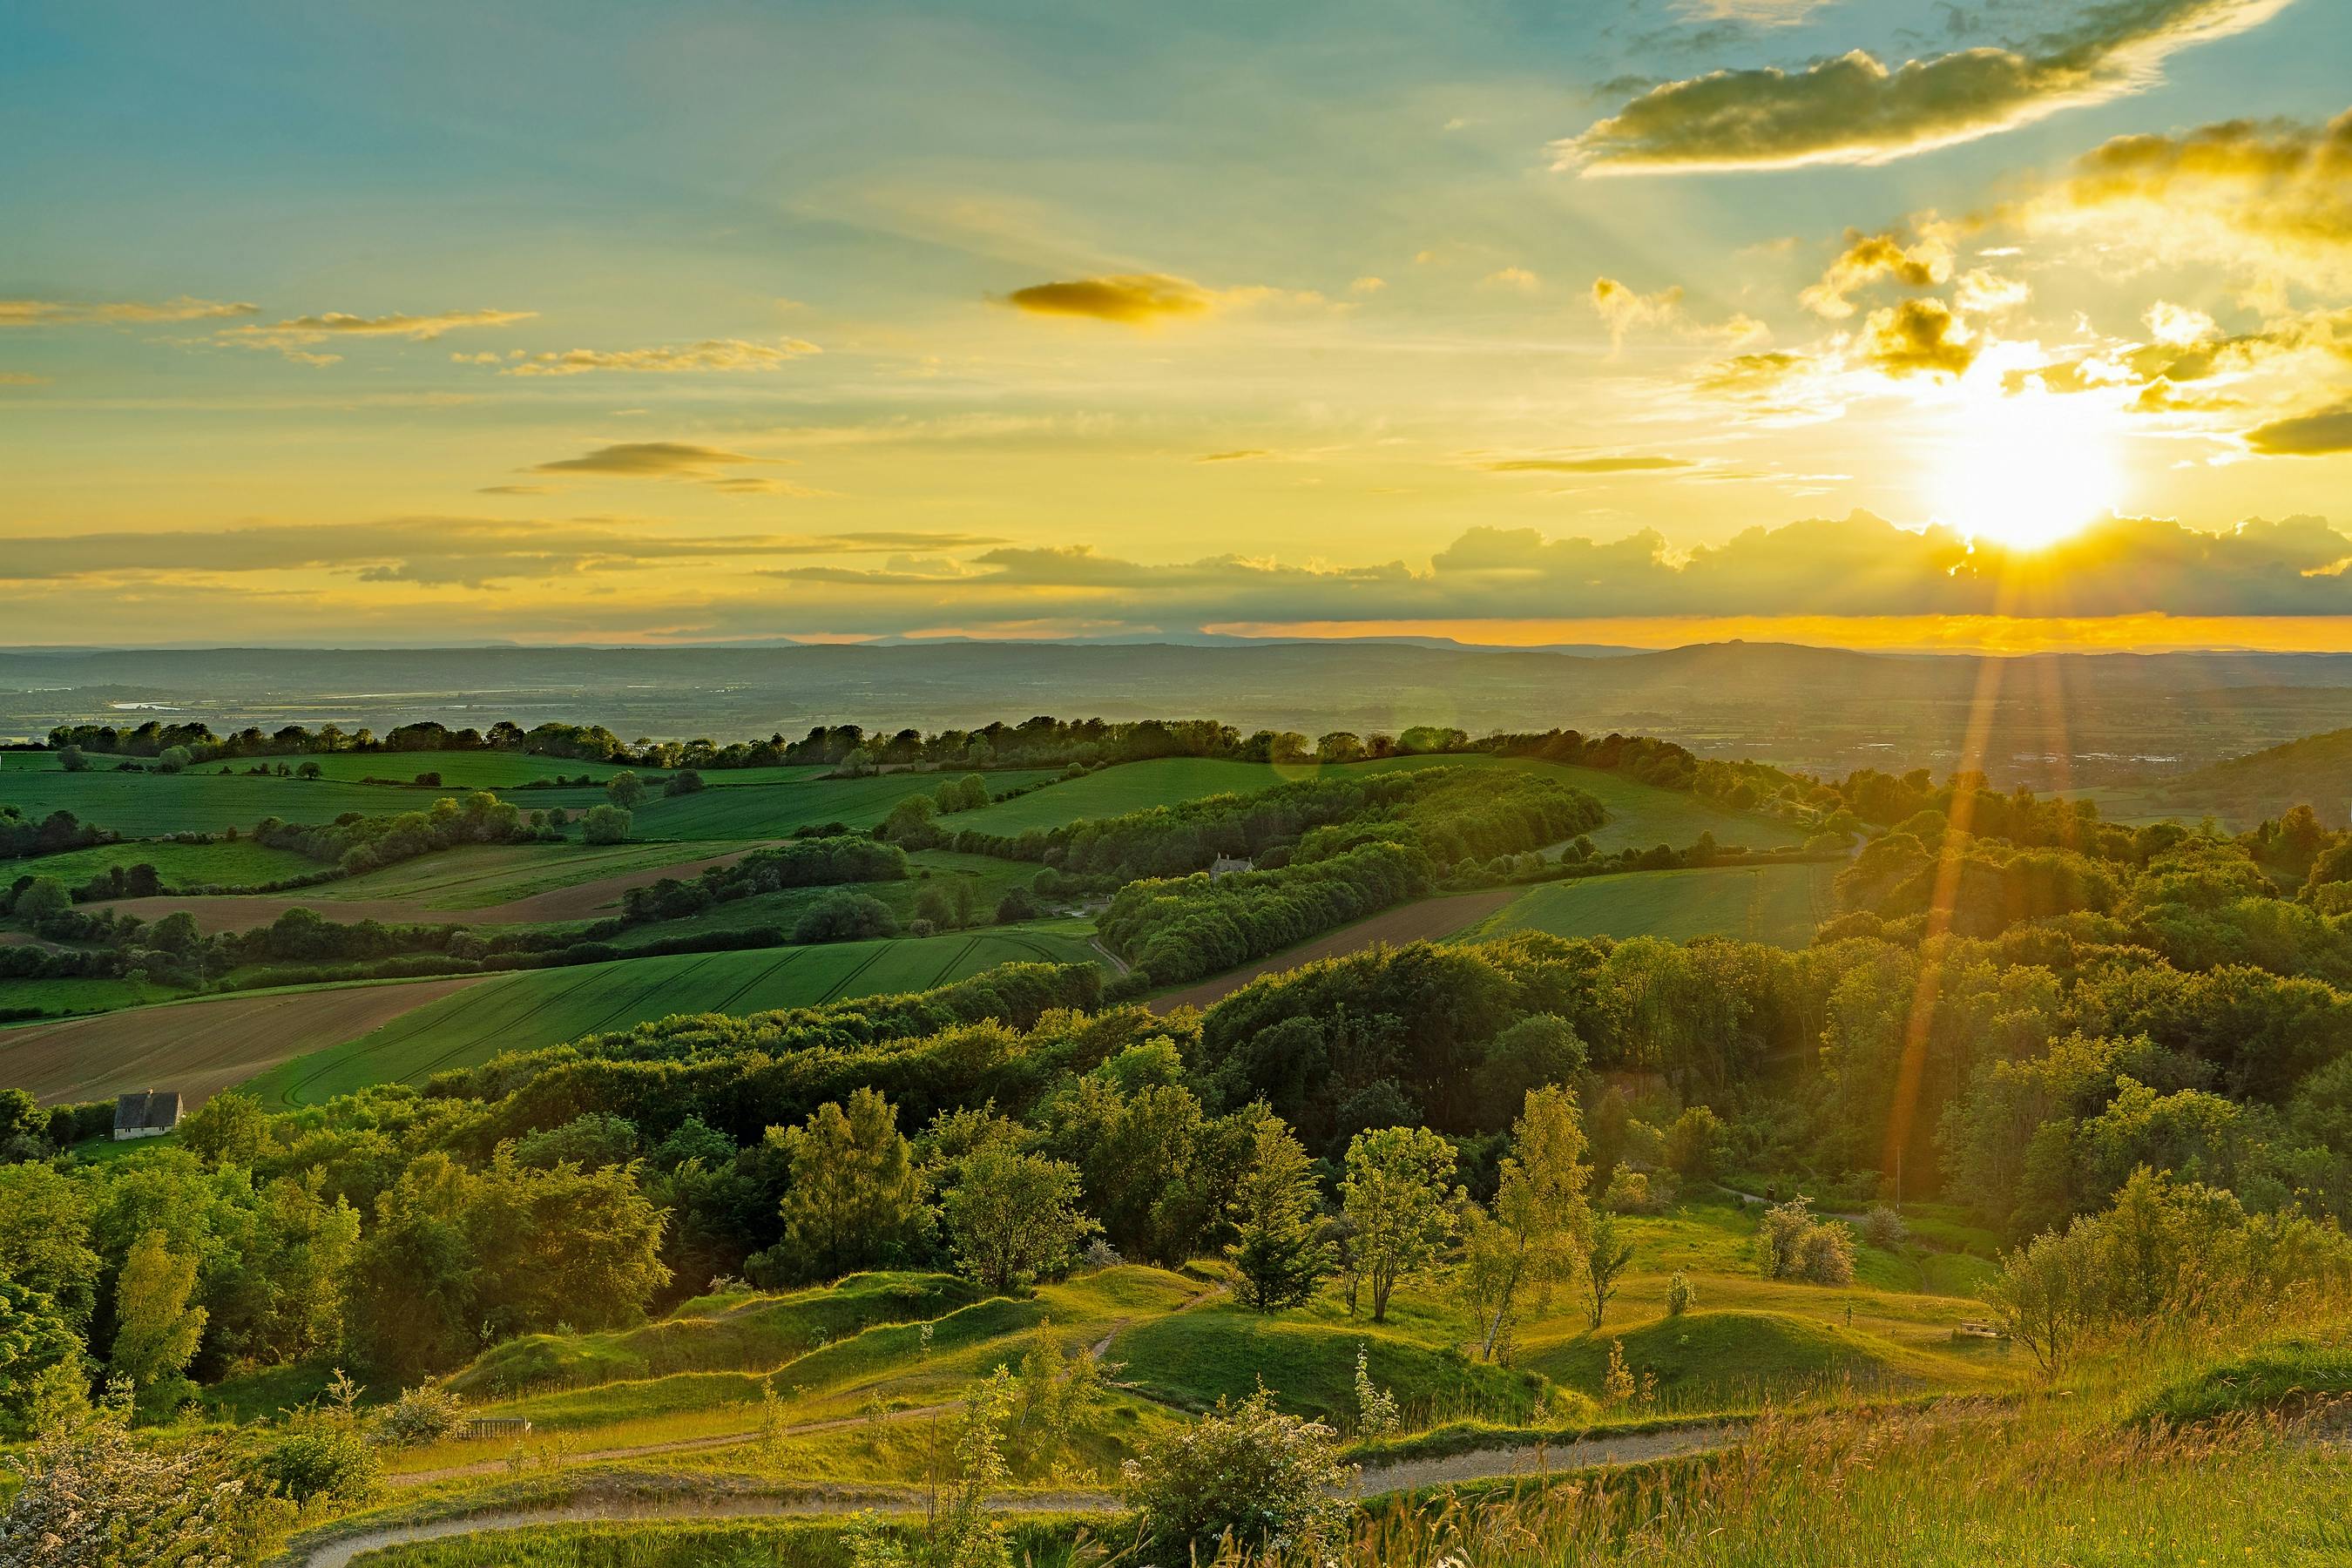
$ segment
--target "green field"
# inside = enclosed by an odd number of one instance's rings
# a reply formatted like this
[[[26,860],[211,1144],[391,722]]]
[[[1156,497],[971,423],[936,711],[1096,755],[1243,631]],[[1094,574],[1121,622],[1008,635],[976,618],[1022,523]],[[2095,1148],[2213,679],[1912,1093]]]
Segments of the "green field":
[[[824,779],[810,769],[757,770],[781,778],[780,783],[729,784],[678,797],[656,795],[635,812],[633,830],[637,838],[687,840],[782,837],[802,827],[839,822],[855,828],[877,826],[899,800],[910,795],[931,793],[958,774],[900,773],[846,779]],[[984,774],[992,792],[1016,788],[1052,776],[1048,770],[1012,770]],[[944,819],[951,826],[982,815],[977,811]]]
[[[73,887],[115,866],[153,865],[166,887],[250,886],[301,876],[324,868],[319,863],[290,850],[271,847],[243,839],[235,842],[182,843],[166,840],[135,840],[79,849],[41,858],[7,863],[7,876],[28,874],[58,877]]]
[[[316,895],[330,901],[413,898],[436,910],[475,910],[593,880],[685,863],[753,847],[752,842],[707,841],[684,846],[667,841],[592,847],[572,839],[564,842],[459,847],[320,887]]]
[[[373,816],[427,808],[445,795],[462,794],[462,789],[392,788],[327,780],[308,781],[192,770],[177,774],[13,770],[0,773],[0,801],[37,819],[60,808],[130,839],[187,832],[219,832],[234,826],[245,830],[271,815],[292,822],[324,823],[347,811]],[[530,809],[559,805],[575,809],[604,801],[602,791],[573,789],[518,793],[518,803]]]
[[[985,925],[1004,895],[1014,888],[1029,886],[1038,869],[1029,863],[929,849],[909,854],[910,876],[902,880],[790,889],[720,903],[695,916],[634,926],[613,940],[617,946],[628,947],[709,932],[780,927],[789,931],[809,906],[842,889],[873,898],[885,904],[902,923],[915,918],[916,906],[929,889],[939,888],[952,899],[959,885],[971,887],[976,921]]]
[[[1832,886],[1838,866],[1832,863],[1801,863],[1615,874],[1537,885],[1454,940],[1473,942],[1531,929],[1566,937],[1659,937],[1679,941],[1715,934],[1792,948],[1809,943],[1815,927],[1832,916]]]
[[[315,762],[326,780],[353,782],[370,778],[405,784],[422,773],[439,773],[444,788],[510,790],[532,781],[586,774],[600,783],[624,769],[614,764],[499,751],[430,751],[342,752],[253,759],[227,759],[228,765],[240,770],[259,763],[294,766]],[[635,770],[652,781],[664,775],[648,770]]]
[[[1013,836],[1223,793],[1254,794],[1293,780],[1317,776],[1318,768],[1190,758],[1171,758],[1120,764],[948,820],[947,826]],[[1400,757],[1337,766],[1331,772],[1343,774],[1444,766],[1509,768],[1549,773],[1596,796],[1608,812],[1608,821],[1589,837],[1603,850],[1689,846],[1704,832],[1713,832],[1718,843],[1759,848],[1802,842],[1803,829],[1712,805],[1685,793],[1664,790],[1598,770],[1553,764],[1532,760],[1471,755]]]
[[[538,1047],[677,1014],[713,1012],[744,1015],[862,996],[923,990],[1009,962],[1093,962],[1081,926],[1056,925],[967,931],[939,936],[644,958],[519,973],[492,979],[418,1008],[363,1037],[273,1068],[248,1085],[274,1106],[307,1105],[377,1082],[421,1082],[434,1071],[478,1063],[501,1051]]]
[[[150,984],[142,986],[121,978],[78,978],[26,979],[0,979],[0,1010],[36,1009],[47,1016],[102,1012],[170,999],[179,994],[171,988]]]

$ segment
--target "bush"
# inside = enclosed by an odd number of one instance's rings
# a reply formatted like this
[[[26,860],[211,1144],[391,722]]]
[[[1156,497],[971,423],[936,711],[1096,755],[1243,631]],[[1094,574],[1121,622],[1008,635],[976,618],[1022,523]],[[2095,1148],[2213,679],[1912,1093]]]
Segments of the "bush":
[[[1665,1309],[1669,1316],[1682,1316],[1696,1303],[1696,1291],[1685,1272],[1677,1270],[1671,1275],[1665,1297]]]
[[[427,1384],[405,1391],[378,1416],[376,1429],[379,1441],[394,1447],[421,1447],[451,1435],[465,1422],[463,1400],[457,1394]]]
[[[381,1484],[381,1469],[374,1450],[362,1438],[356,1426],[338,1415],[305,1417],[265,1452],[257,1467],[260,1477],[283,1495],[302,1506],[322,1497],[344,1503],[358,1503],[373,1496]]]
[[[1232,1408],[1223,1401],[1199,1422],[1144,1448],[1123,1467],[1124,1489],[1147,1538],[1178,1562],[1192,1549],[1214,1554],[1221,1540],[1230,1535],[1234,1545],[1319,1561],[1337,1542],[1349,1510],[1337,1494],[1353,1479],[1349,1467],[1339,1461],[1329,1426],[1277,1412],[1265,1387]]]
[[[898,935],[898,923],[887,906],[871,897],[844,892],[826,895],[805,910],[794,927],[793,938],[796,942],[811,943]]]
[[[1810,1200],[1801,1196],[1768,1210],[1758,1228],[1756,1246],[1759,1266],[1768,1279],[1800,1279],[1821,1284],[1849,1284],[1853,1279],[1854,1238],[1852,1230],[1841,1222],[1818,1220],[1811,1213]]]
[[[1894,1250],[1902,1246],[1908,1237],[1907,1228],[1898,1211],[1888,1205],[1873,1205],[1864,1215],[1860,1227],[1863,1239],[1870,1246],[1884,1250]]]
[[[606,804],[590,807],[581,818],[583,837],[586,843],[602,845],[623,843],[629,837],[633,821],[631,811],[616,805]]]

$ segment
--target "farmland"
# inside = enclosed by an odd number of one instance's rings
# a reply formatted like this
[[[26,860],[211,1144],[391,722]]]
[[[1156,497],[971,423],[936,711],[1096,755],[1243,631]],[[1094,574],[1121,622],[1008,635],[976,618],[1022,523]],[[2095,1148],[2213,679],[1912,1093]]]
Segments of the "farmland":
[[[852,891],[882,902],[902,924],[916,917],[917,904],[931,889],[944,893],[954,909],[961,889],[969,889],[970,906],[976,919],[986,921],[1008,890],[1030,884],[1036,868],[1025,863],[942,850],[923,850],[908,855],[910,875],[907,879],[854,884]],[[838,889],[817,886],[785,889],[717,904],[698,915],[635,926],[611,940],[625,947],[712,932],[776,927],[788,932],[808,908]]]
[[[925,989],[1011,962],[1086,963],[1093,959],[1079,929],[1048,926],[954,933],[938,936],[643,958],[500,975],[377,1029],[276,1068],[251,1087],[275,1106],[311,1104],[375,1082],[421,1082],[436,1070],[483,1061],[500,1051],[549,1045],[677,1014],[719,1012],[744,1015],[861,996]]]
[[[1292,780],[1317,776],[1318,768],[1194,758],[1170,758],[1119,764],[950,819],[945,826],[1008,837],[1224,793],[1252,795]],[[1801,842],[1803,831],[1778,821],[1711,805],[1686,793],[1660,789],[1604,771],[1525,760],[1469,754],[1402,757],[1337,766],[1335,774],[1437,767],[1501,767],[1551,772],[1601,800],[1609,819],[1590,837],[1601,849],[1645,848],[1663,843],[1680,848],[1696,842],[1702,832],[1712,832],[1719,843],[1764,847]]]
[[[800,827],[839,822],[854,828],[877,826],[898,801],[910,795],[931,793],[954,774],[904,772],[854,778],[823,778],[811,769],[771,769],[782,782],[725,785],[676,797],[656,795],[635,813],[635,836],[646,839],[703,840],[787,836]],[[1000,792],[1044,781],[1054,775],[1045,770],[1010,770],[984,774],[992,791]],[[540,795],[566,792],[531,792],[534,804]]]
[[[1810,942],[1814,927],[1832,913],[1831,893],[1836,865],[1799,863],[1607,875],[1538,885],[1528,889],[1463,933],[1460,940],[1476,940],[1531,929],[1566,937],[1659,937],[1680,942],[1701,936],[1726,936],[1790,948]]]
[[[249,827],[271,815],[297,822],[326,822],[347,811],[371,816],[429,808],[433,801],[450,792],[195,771],[179,773],[88,772],[79,773],[21,769],[0,773],[0,800],[36,819],[60,809],[130,838]],[[534,809],[560,805],[576,809],[604,800],[601,790],[551,790],[531,792],[526,805]]]
[[[165,887],[239,886],[264,883],[319,871],[319,864],[293,851],[243,840],[187,843],[159,839],[96,846],[12,864],[8,874],[30,874],[55,877],[74,887],[116,866],[153,865]]]
[[[190,1107],[291,1057],[361,1035],[400,1015],[478,984],[472,976],[241,994],[131,1009],[91,1018],[0,1029],[0,1084],[28,1089],[42,1101],[85,1100],[146,1087],[175,1088]]]

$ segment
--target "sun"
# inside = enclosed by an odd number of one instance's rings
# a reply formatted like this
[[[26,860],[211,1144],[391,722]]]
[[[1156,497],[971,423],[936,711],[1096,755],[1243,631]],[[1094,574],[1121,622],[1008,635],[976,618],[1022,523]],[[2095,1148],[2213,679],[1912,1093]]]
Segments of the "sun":
[[[2065,538],[2113,510],[2122,491],[2116,410],[2096,395],[2057,395],[2034,389],[2010,395],[1990,387],[1969,389],[1951,408],[1955,426],[1932,491],[1937,520],[1968,535],[2020,550],[2041,549]]]

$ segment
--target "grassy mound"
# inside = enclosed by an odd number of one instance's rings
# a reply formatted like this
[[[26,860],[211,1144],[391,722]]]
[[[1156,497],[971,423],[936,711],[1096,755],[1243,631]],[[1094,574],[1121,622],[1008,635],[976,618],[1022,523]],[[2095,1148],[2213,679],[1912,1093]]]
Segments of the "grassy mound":
[[[1654,1376],[1661,1400],[1678,1408],[1739,1408],[1811,1390],[1847,1384],[1865,1393],[1897,1392],[1972,1380],[1970,1364],[1904,1346],[1876,1336],[1789,1313],[1713,1310],[1529,1346],[1525,1363],[1561,1384],[1595,1395],[1602,1390],[1612,1341],[1622,1343],[1627,1367],[1635,1378]]]
[[[1364,1346],[1372,1382],[1393,1394],[1411,1426],[1468,1416],[1517,1424],[1532,1415],[1544,1384],[1539,1377],[1472,1361],[1450,1350],[1438,1350],[1368,1323],[1350,1326],[1265,1318],[1234,1306],[1222,1306],[1173,1315],[1135,1326],[1118,1336],[1109,1354],[1123,1382],[1149,1396],[1186,1408],[1205,1409],[1221,1397],[1236,1400],[1250,1394],[1263,1379],[1282,1409],[1349,1424],[1356,1414],[1355,1368],[1358,1347]]]
[[[937,1318],[975,1300],[979,1292],[964,1281],[943,1275],[874,1273],[848,1277],[835,1286],[783,1295],[698,1299],[667,1319],[632,1329],[592,1333],[526,1335],[498,1345],[450,1377],[447,1386],[468,1398],[494,1397],[528,1390],[578,1387],[693,1372],[764,1371],[877,1325]]]
[[[2317,1399],[2352,1394],[2352,1344],[2342,1338],[2313,1339],[2297,1337],[2281,1340],[2212,1365],[2174,1382],[2146,1400],[2135,1413],[2135,1420],[2188,1424],[2240,1413],[2299,1410]]]

